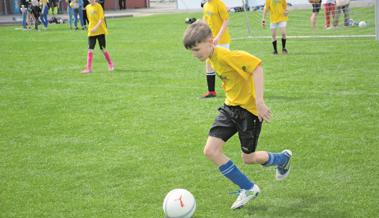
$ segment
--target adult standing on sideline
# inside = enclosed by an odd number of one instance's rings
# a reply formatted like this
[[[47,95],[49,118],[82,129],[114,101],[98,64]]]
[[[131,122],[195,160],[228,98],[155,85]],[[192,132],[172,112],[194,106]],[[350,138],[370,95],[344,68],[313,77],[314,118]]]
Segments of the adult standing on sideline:
[[[120,10],[125,9],[126,9],[126,0],[119,0],[119,6]]]
[[[325,28],[328,29],[332,28],[331,24],[331,17],[333,18],[333,22],[332,24],[335,23],[336,18],[335,13],[336,0],[325,0],[324,4],[325,20]]]
[[[350,16],[349,18],[350,12],[349,6],[350,0],[336,0],[336,17],[334,21],[334,26],[336,27],[338,26],[339,18],[342,10],[344,14],[344,26],[349,26],[349,22]]]
[[[45,29],[47,30],[48,26],[48,9],[49,11],[48,2],[50,1],[46,0],[40,0],[40,3],[42,7],[40,18],[42,23],[43,24]]]
[[[312,29],[316,29],[316,26],[317,16],[321,8],[321,4],[322,0],[309,0],[309,3],[313,4],[312,5],[312,13],[310,19],[311,24],[312,28]]]

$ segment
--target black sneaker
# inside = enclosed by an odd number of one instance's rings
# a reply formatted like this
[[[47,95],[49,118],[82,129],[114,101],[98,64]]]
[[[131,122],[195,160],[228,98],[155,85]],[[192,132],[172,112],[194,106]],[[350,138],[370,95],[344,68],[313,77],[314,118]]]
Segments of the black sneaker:
[[[285,48],[282,49],[282,54],[285,55],[289,54],[288,53],[287,49]]]

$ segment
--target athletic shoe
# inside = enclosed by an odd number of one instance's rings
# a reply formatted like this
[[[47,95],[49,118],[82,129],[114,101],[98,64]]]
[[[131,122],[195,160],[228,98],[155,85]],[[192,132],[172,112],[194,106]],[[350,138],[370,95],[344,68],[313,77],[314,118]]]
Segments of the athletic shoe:
[[[203,98],[209,98],[216,97],[216,92],[214,91],[209,91],[205,93],[202,97]]]
[[[274,50],[273,55],[278,55],[278,53],[279,52],[275,51]]]
[[[285,179],[289,174],[291,168],[291,164],[292,152],[289,150],[285,150],[281,152],[283,154],[288,157],[288,158],[287,162],[283,165],[281,166],[277,166],[276,173],[276,180],[280,181]]]
[[[260,190],[259,188],[255,183],[252,189],[248,190],[242,189],[238,192],[239,194],[236,200],[231,207],[231,209],[238,209],[242,207],[246,204],[251,200],[256,198],[260,192]]]
[[[108,71],[112,72],[113,70],[114,72],[114,65],[108,65]]]
[[[80,72],[83,74],[88,74],[92,73],[92,70],[87,68],[84,69]]]
[[[288,53],[287,49],[285,48],[282,49],[282,54],[285,55],[289,54]]]

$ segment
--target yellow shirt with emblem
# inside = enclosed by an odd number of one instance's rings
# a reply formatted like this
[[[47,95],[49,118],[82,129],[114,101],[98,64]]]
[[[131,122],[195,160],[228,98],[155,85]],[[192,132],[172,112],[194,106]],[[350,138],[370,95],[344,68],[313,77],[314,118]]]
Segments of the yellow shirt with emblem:
[[[88,36],[93,36],[105,34],[109,34],[108,33],[104,20],[104,13],[101,5],[97,3],[93,4],[95,5],[89,4],[86,7],[86,9],[87,17],[89,21],[88,30]],[[103,21],[102,23],[99,27],[96,32],[92,32],[91,30],[95,27],[100,20],[101,18]]]
[[[288,16],[285,16],[284,13],[287,8],[287,4],[286,0],[266,0],[265,6],[264,10],[270,12],[270,22],[272,23],[276,23],[283,22],[288,20]]]
[[[209,59],[209,61],[216,72],[218,76],[222,81],[222,88],[224,89],[226,97],[225,104],[231,106],[239,106],[247,110],[253,114],[257,116],[256,99],[254,84],[254,80],[252,75],[255,70],[262,62],[260,59],[246,52],[237,50],[231,51],[221,47],[215,47],[214,51],[212,55]]]
[[[218,0],[211,0],[213,1],[209,1],[204,5],[203,10],[203,18],[205,21],[209,26],[212,32],[213,37],[216,37],[220,30],[224,21],[229,19],[229,14],[225,5],[222,1]],[[231,38],[227,27],[226,29],[218,42],[218,44],[230,44]]]

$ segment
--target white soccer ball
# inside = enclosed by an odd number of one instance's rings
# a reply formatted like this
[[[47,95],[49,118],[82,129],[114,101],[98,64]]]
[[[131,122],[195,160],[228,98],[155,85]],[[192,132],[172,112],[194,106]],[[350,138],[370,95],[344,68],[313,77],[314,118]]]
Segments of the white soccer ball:
[[[233,9],[232,7],[230,10],[231,13],[234,13],[235,11],[234,7]]]
[[[190,192],[185,189],[172,189],[166,196],[163,202],[163,209],[166,218],[191,218],[194,213],[196,209],[196,202],[194,197]]]
[[[358,26],[364,28],[362,27],[367,27],[367,23],[364,21],[360,21],[358,25]]]

